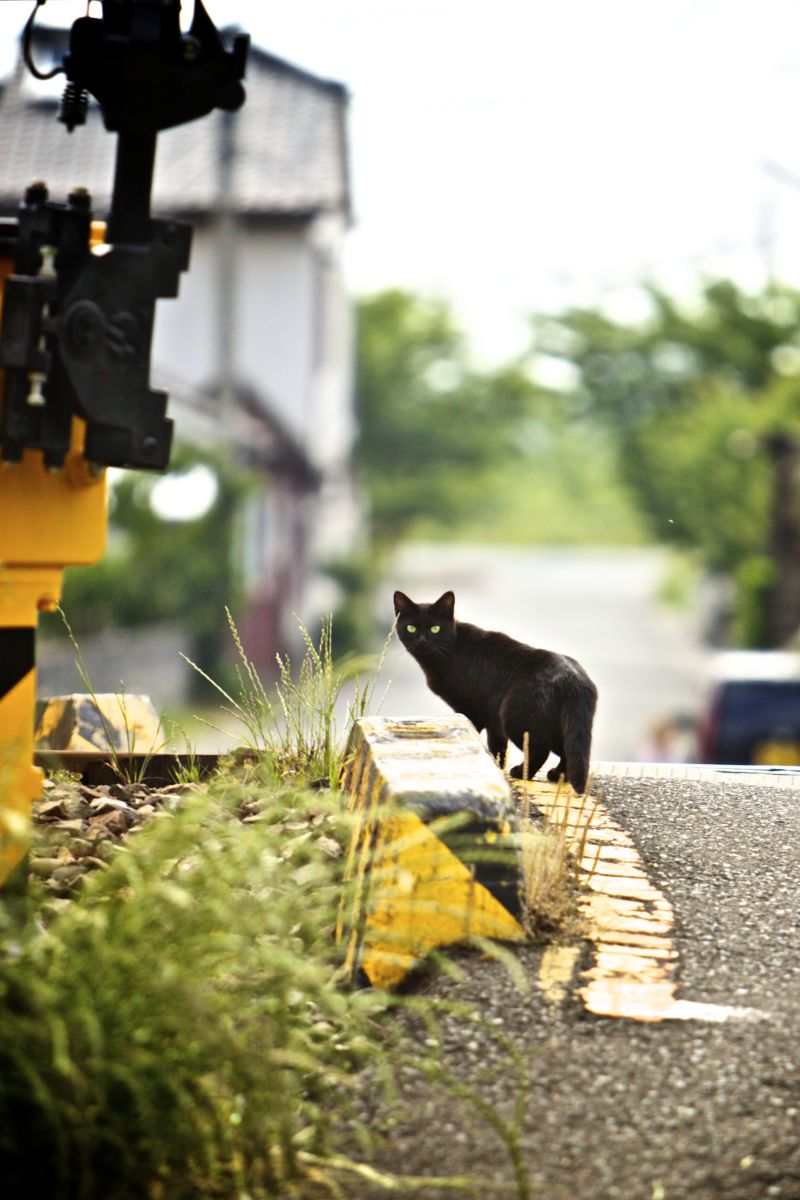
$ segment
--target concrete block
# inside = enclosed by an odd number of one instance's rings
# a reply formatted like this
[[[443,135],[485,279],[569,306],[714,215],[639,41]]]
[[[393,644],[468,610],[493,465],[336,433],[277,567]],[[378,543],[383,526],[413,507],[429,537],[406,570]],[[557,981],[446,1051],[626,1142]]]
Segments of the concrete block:
[[[158,750],[163,741],[158,714],[149,696],[108,693],[94,694],[76,694],[53,697],[37,701],[35,739],[37,749],[65,751],[111,751],[145,754]]]
[[[378,718],[356,721],[349,743],[343,782],[354,821],[345,869],[345,890],[336,937],[344,948],[346,969],[376,986],[394,987],[433,949],[480,939],[523,941],[526,935],[521,923],[523,878],[517,821],[509,785],[467,718],[457,715],[441,720]]]

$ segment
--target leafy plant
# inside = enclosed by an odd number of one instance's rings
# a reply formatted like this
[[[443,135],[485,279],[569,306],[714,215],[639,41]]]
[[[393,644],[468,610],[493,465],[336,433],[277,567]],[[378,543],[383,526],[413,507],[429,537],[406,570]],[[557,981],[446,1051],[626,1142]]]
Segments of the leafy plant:
[[[371,536],[378,550],[395,546],[422,519],[444,532],[467,514],[483,512],[487,504],[486,491],[475,483],[490,465],[505,464],[515,455],[516,425],[537,393],[529,378],[513,364],[488,373],[479,371],[472,366],[464,337],[446,304],[394,288],[363,298],[359,304],[356,390],[359,425],[357,462],[369,495]]]
[[[519,1136],[526,1092],[523,1056],[490,1025],[483,1031],[508,1052],[508,1068],[519,1075],[519,1098],[510,1120],[488,1112],[479,1081],[459,1079],[441,1057],[437,1021],[462,1021],[474,1031],[475,1013],[424,998],[348,989],[341,977],[332,933],[342,892],[341,860],[330,849],[348,838],[349,823],[336,796],[281,787],[263,764],[216,775],[203,794],[189,795],[175,812],[149,822],[46,928],[32,922],[22,936],[0,907],[0,1170],[8,1195],[34,1194],[45,1200],[139,1200],[141,1196],[183,1199],[347,1196],[342,1182],[352,1178],[397,1195],[426,1186],[485,1195],[491,1186],[473,1178],[407,1176],[371,1166],[376,1144],[357,1114],[365,1088],[377,1089],[391,1125],[394,1073],[408,1067],[484,1115],[508,1150],[519,1198],[528,1194]],[[409,1037],[406,1013],[422,1022],[424,1038]]]
[[[652,308],[648,320],[623,326],[601,312],[577,309],[537,320],[534,360],[559,358],[575,381],[562,400],[604,428],[616,453],[619,470],[656,539],[691,549],[707,572],[727,577],[736,595],[734,619],[726,633],[741,645],[781,645],[800,617],[791,587],[778,588],[787,569],[786,557],[776,552],[776,522],[797,523],[780,490],[772,446],[775,435],[796,441],[800,432],[800,338],[800,292],[777,285],[750,296],[725,279],[707,283],[694,306],[679,305],[656,287],[642,289]],[[785,612],[778,613],[773,602],[773,592],[780,589]]]

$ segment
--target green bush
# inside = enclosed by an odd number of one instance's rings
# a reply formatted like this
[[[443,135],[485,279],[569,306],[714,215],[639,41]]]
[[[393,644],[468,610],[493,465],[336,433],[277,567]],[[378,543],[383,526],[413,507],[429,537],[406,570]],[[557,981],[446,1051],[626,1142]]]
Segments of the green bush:
[[[0,1173],[7,1198],[33,1194],[43,1200],[132,1200],[147,1196],[285,1196],[302,1173],[300,1154],[323,1155],[330,1142],[331,1113],[343,1113],[350,1070],[371,1045],[370,1018],[382,1001],[376,993],[343,991],[335,979],[333,927],[340,893],[336,860],[327,856],[308,816],[335,812],[317,795],[221,778],[206,795],[196,795],[174,815],[150,822],[51,927],[17,941],[0,960]],[[236,808],[257,794],[263,802],[256,822],[242,825]]]

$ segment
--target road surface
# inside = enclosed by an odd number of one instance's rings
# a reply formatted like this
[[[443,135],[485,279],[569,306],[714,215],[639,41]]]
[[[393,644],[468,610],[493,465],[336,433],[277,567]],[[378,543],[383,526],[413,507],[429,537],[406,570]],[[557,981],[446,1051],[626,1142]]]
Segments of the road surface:
[[[476,955],[463,959],[464,978],[422,977],[415,986],[416,994],[477,1007],[481,1024],[443,1016],[439,1038],[444,1069],[461,1083],[470,1082],[484,1103],[510,1123],[521,1087],[507,1052],[491,1036],[496,1031],[512,1040],[528,1073],[517,1150],[528,1192],[513,1189],[511,1162],[490,1122],[409,1071],[400,1076],[399,1091],[408,1106],[404,1118],[390,1128],[378,1165],[407,1173],[475,1174],[488,1181],[476,1194],[489,1197],[504,1182],[506,1193],[559,1200],[793,1200],[800,1198],[800,836],[800,776],[792,786],[756,786],[744,776],[726,781],[597,778],[607,808],[632,837],[652,879],[674,907],[680,997],[700,1004],[755,1010],[747,1019],[665,1021],[654,1025],[587,1014],[578,997],[579,974],[558,1004],[549,1003],[537,985],[541,948],[529,947],[520,953],[530,989],[520,992],[502,966]],[[420,1193],[427,1200],[472,1194],[433,1188]],[[373,1107],[363,1113],[373,1129],[381,1129],[381,1110]],[[357,1196],[377,1200],[378,1190],[358,1191]],[[588,950],[581,965],[592,965]]]

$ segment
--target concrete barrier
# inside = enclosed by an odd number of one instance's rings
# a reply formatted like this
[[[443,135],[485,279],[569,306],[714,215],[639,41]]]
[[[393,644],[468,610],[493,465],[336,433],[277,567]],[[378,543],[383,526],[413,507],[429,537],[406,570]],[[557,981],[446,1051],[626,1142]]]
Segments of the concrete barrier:
[[[356,721],[348,747],[343,781],[353,822],[337,937],[344,950],[346,970],[375,986],[394,987],[434,949],[482,939],[521,941],[526,937],[522,924],[522,872],[518,828],[509,785],[468,719],[457,715],[441,720],[378,718]]]

